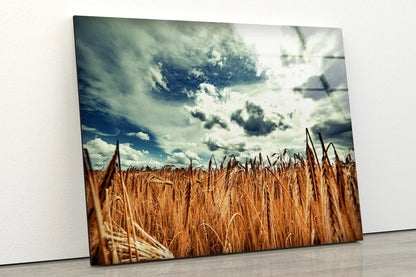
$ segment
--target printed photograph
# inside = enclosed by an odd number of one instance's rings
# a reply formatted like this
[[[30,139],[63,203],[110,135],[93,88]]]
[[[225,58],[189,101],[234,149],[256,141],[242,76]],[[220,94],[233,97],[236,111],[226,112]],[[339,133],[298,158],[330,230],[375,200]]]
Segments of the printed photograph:
[[[233,253],[355,241],[363,239],[342,31],[335,28],[219,23],[74,16],[74,26],[84,169],[90,257],[93,266]]]

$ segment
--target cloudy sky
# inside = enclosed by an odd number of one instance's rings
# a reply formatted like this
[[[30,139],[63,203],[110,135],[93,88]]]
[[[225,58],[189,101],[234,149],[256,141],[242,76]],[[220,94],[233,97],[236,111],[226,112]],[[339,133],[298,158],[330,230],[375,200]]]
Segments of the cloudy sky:
[[[343,157],[353,146],[342,36],[341,29],[301,27],[251,25],[81,17],[75,17],[74,22],[83,144],[88,150],[95,168],[105,167],[114,151],[116,141],[119,140],[123,167],[134,166],[160,167],[168,163],[180,167],[189,165],[190,158],[197,165],[204,165],[213,154],[218,161],[226,155],[233,155],[242,161],[259,153],[267,154],[280,153],[286,148],[291,153],[305,153],[305,128],[309,128],[315,136],[320,131],[327,143],[333,141]]]

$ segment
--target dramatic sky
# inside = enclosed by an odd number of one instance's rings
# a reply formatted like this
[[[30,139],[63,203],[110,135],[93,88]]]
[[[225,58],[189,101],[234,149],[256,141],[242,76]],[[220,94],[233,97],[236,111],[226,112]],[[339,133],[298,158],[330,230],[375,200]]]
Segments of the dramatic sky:
[[[167,164],[183,167],[189,165],[190,158],[195,165],[205,165],[213,154],[218,162],[226,155],[233,155],[242,161],[259,153],[267,154],[280,153],[286,148],[290,154],[305,152],[305,128],[309,128],[314,137],[321,131],[326,143],[333,141],[342,157],[353,147],[344,55],[341,29],[328,28],[292,27],[146,20],[74,17],[83,145],[88,149],[95,169],[105,167],[114,151],[118,139],[123,167],[134,166],[160,167]],[[317,149],[321,145],[316,141]]]

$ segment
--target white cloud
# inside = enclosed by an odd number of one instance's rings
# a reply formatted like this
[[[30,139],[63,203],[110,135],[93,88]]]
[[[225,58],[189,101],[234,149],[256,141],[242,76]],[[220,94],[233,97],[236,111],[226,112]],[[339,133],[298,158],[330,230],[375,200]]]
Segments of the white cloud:
[[[200,160],[200,157],[196,154],[190,151],[186,151],[186,153],[185,154],[188,159],[196,160]]]
[[[136,133],[133,132],[125,134],[128,136],[134,136],[140,138],[142,140],[148,140],[146,141],[150,140],[149,135],[143,132],[138,132]]]
[[[201,158],[196,154],[190,151],[186,151],[186,153],[180,152],[176,152],[167,158],[166,163],[168,164],[172,164],[178,167],[184,167],[189,166],[189,165],[192,159],[192,163],[195,165],[199,164],[199,160],[201,160]]]
[[[90,141],[85,144],[84,143],[84,147],[91,153],[89,153],[91,157],[95,156],[96,157],[104,157],[110,154],[111,155],[114,153],[115,149],[115,145],[112,145],[107,143],[101,139],[100,138],[96,138],[96,139]]]
[[[149,77],[149,81],[152,87],[155,88],[156,88],[156,84],[160,85],[162,87],[167,90],[169,90],[168,89],[167,85],[163,79],[163,77],[160,68],[161,64],[159,64],[156,66],[149,67],[148,71]]]
[[[87,125],[83,125],[81,126],[83,131],[97,131],[97,129],[96,128],[92,128],[85,126]]]
[[[98,135],[103,136],[117,136],[120,132],[120,130],[115,130],[115,133],[111,134],[112,133],[108,134],[110,133],[104,133],[99,131],[95,128],[92,128],[85,125],[81,125],[82,132],[83,131],[92,132]]]
[[[221,68],[223,65],[222,56],[220,52],[219,52],[214,49],[215,50],[212,50],[209,56],[210,56],[209,60],[213,65],[217,65],[218,64]]]
[[[151,157],[147,156],[149,152],[147,151],[142,151],[132,148],[130,143],[119,144],[120,152],[120,157],[122,168],[127,168],[132,166],[137,167],[149,166],[152,167],[157,167],[159,168],[163,166],[163,163],[153,159]],[[88,151],[94,169],[103,169],[107,166],[113,155],[116,149],[116,145],[108,143],[99,138],[96,138],[87,142],[84,146]]]
[[[192,68],[191,72],[190,73],[196,77],[198,78],[199,77],[203,76],[204,74],[202,71],[195,68]]]
[[[180,152],[178,153],[174,153],[169,157],[167,158],[167,162],[170,164],[174,164],[185,165],[185,164],[190,162],[190,161],[186,156],[184,153]]]

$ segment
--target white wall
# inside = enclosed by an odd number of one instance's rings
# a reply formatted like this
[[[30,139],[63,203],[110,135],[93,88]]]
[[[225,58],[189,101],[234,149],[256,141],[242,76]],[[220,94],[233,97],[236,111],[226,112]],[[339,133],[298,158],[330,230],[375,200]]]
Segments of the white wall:
[[[414,178],[416,150],[416,118],[415,114],[416,92],[413,85],[416,61],[415,45],[416,25],[415,12],[416,2],[401,0],[362,1],[358,0],[331,1],[321,0],[283,0],[229,1],[215,0],[205,1],[185,0],[171,1],[163,0],[80,1],[33,0],[25,1],[3,0],[0,4],[0,147],[0,264],[80,257],[88,256],[88,248],[77,93],[72,21],[72,15],[98,15],[109,16],[271,24],[339,27],[343,29],[358,172],[364,232],[374,232],[416,228],[416,182]]]

